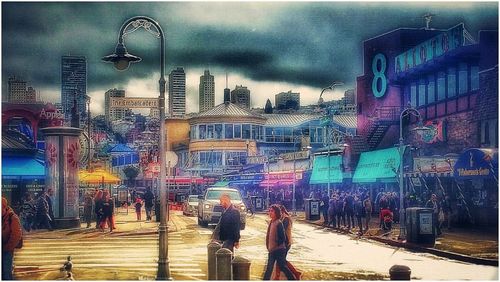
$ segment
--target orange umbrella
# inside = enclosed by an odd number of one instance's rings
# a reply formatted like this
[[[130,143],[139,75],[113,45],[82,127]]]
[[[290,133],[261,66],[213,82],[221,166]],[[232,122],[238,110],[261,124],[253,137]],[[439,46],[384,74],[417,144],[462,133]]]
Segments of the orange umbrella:
[[[79,174],[80,181],[92,184],[117,184],[121,182],[121,179],[110,173],[106,171],[99,169],[94,170],[96,171],[90,172],[84,171],[80,171]]]

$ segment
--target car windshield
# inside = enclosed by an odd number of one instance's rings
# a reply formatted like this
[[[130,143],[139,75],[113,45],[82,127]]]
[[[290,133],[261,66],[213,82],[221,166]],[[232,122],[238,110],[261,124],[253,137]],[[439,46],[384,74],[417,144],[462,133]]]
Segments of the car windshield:
[[[191,202],[198,202],[198,196],[196,195],[192,196],[189,196],[188,201]]]
[[[207,193],[207,195],[206,199],[215,200],[215,199],[219,199],[222,194],[228,194],[231,200],[241,201],[241,197],[239,192],[234,190],[210,190]]]

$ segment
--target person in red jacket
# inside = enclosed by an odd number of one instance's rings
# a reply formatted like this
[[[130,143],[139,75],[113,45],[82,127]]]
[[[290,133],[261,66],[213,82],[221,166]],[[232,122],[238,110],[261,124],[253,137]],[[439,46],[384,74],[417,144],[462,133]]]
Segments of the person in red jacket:
[[[13,280],[13,260],[14,252],[16,247],[20,247],[20,243],[22,242],[22,229],[21,224],[19,218],[8,204],[7,198],[2,197],[2,265],[2,280]]]
[[[388,208],[390,207],[384,207],[380,212],[380,219],[382,223],[382,229],[385,231],[389,231],[392,229],[393,215],[392,211]]]

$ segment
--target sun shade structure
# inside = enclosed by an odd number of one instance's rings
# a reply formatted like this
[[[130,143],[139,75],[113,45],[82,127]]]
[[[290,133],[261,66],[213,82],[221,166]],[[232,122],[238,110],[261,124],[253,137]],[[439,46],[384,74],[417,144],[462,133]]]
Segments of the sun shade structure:
[[[362,153],[353,177],[353,183],[363,183],[386,182],[396,182],[400,165],[400,157],[398,148],[388,148],[388,149],[366,152]]]
[[[45,168],[43,164],[32,157],[24,156],[2,156],[2,178],[11,179],[19,179],[17,178],[26,179],[45,179]]]
[[[121,179],[110,173],[106,171],[99,169],[91,172],[85,171],[80,171],[79,174],[79,178],[81,182],[83,182],[91,184],[117,184],[121,182]]]
[[[341,169],[342,165],[342,156],[316,156],[314,160],[314,164],[312,174],[309,183],[312,184],[343,183],[343,173]],[[330,158],[330,160],[327,159]]]

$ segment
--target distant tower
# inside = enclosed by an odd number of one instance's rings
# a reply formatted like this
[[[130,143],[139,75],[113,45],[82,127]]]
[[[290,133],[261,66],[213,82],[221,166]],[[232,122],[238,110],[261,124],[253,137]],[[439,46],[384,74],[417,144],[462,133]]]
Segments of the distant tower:
[[[204,75],[200,76],[199,93],[199,113],[204,112],[211,109],[215,107],[215,87],[214,76],[210,74],[209,70],[205,70]]]
[[[226,71],[226,88],[224,90],[224,103],[229,103],[231,101],[230,96],[230,89],[228,87],[228,76]]]
[[[178,67],[170,72],[169,77],[169,96],[168,100],[169,110],[169,115],[173,117],[181,117],[185,115],[186,111],[186,77],[184,69],[182,67]]]
[[[9,77],[8,82],[8,102],[16,103],[21,102],[24,98],[26,92],[26,88],[27,84],[26,81],[24,81],[13,76],[14,77]]]
[[[109,89],[109,90],[105,92],[105,118],[106,124],[110,125],[111,121],[118,120],[124,118],[126,113],[127,109],[119,108],[111,108],[111,104],[110,101],[112,97],[122,98],[125,97],[125,90],[120,90],[115,88],[113,89]]]
[[[232,91],[231,92],[231,103],[235,104],[243,108],[250,109],[250,91],[247,87],[240,85],[242,86],[236,86],[234,90]]]
[[[86,57],[82,56],[62,56],[61,65],[61,102],[63,106],[63,110],[65,114],[65,118],[69,119],[71,114],[71,110],[73,106],[73,98],[77,97],[77,110],[80,115],[86,112],[87,82],[87,66]]]

